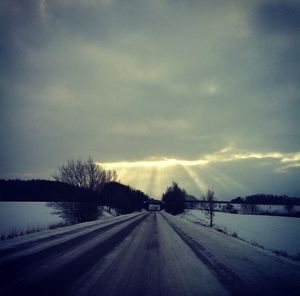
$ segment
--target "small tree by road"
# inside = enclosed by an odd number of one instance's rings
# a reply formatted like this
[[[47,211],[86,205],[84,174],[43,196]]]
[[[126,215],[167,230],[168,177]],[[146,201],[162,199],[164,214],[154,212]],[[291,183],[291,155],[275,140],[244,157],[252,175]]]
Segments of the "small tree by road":
[[[117,175],[115,171],[105,170],[98,166],[90,157],[87,161],[77,160],[69,160],[66,164],[59,167],[53,177],[57,181],[69,184],[82,188],[88,189],[99,194],[105,184],[112,181],[116,181]],[[99,208],[99,201],[95,199],[95,202],[87,201],[89,202],[49,202],[47,205],[55,209],[57,214],[64,219],[66,223],[72,224],[95,220],[100,216],[101,212]]]
[[[208,189],[207,193],[202,197],[202,209],[209,220],[210,222],[210,227],[214,226],[213,225],[214,218],[215,214],[215,209],[217,205],[216,201],[218,201],[213,190]]]

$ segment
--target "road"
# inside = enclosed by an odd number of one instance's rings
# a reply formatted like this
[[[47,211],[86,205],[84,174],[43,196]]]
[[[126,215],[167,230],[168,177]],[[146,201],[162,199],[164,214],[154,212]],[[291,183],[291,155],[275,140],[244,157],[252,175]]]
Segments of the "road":
[[[299,295],[300,281],[300,264],[264,251],[208,228],[181,221],[182,219],[164,213],[152,212],[126,216],[106,223],[93,224],[77,229],[73,227],[68,231],[32,241],[22,243],[11,248],[0,248],[0,295],[152,295],[293,295]]]

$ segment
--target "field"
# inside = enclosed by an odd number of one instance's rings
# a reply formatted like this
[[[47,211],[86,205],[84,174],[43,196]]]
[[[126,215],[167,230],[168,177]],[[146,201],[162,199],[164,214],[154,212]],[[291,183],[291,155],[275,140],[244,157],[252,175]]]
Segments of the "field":
[[[228,213],[216,212],[215,221],[215,228],[219,230],[228,233],[229,235],[236,236],[241,239],[269,250],[282,252],[282,254],[286,253],[291,256],[300,256],[300,219],[298,218],[273,216],[253,215],[230,214]],[[208,220],[201,210],[187,210],[182,216],[182,218],[195,223],[207,224]]]
[[[54,214],[52,214],[53,210],[51,208],[47,207],[45,202],[0,202],[0,234],[5,234],[18,232],[22,232],[45,229],[49,227],[49,225],[56,224],[62,222],[61,218]]]

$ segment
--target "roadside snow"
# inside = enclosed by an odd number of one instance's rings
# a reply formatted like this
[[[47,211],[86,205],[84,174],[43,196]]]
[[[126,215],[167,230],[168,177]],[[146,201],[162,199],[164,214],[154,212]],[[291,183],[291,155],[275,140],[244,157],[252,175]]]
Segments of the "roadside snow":
[[[245,293],[239,293],[239,295],[296,295],[300,287],[299,281],[300,275],[300,263],[274,254],[266,250],[252,246],[245,242],[226,235],[208,227],[201,226],[190,222],[177,216],[173,216],[169,214],[162,213],[167,219],[184,233],[188,239],[196,245],[200,251],[201,257],[207,258],[202,262],[212,262],[219,270],[228,271],[239,278],[245,288]],[[233,278],[233,283],[236,283]]]
[[[0,234],[6,234],[12,232],[33,229],[46,229],[49,225],[58,223],[63,221],[58,215],[51,214],[54,210],[46,206],[46,202],[0,202]]]
[[[46,230],[34,233],[28,235],[22,236],[7,240],[0,241],[0,250],[15,248],[23,244],[32,243],[38,241],[42,239],[49,238],[58,234],[67,234],[62,238],[56,239],[42,246],[43,249],[47,247],[52,243],[56,244],[64,240],[73,238],[84,234],[92,231],[100,226],[104,226],[112,224],[119,221],[125,220],[131,217],[137,216],[141,214],[140,212],[114,217],[107,217],[99,220],[72,225],[50,230]],[[73,232],[74,230],[80,230],[74,234]]]
[[[50,225],[54,225],[64,222],[58,215],[53,213],[55,210],[52,208],[48,207],[46,202],[0,202],[0,235],[6,236],[11,234],[14,236],[18,236],[18,233],[28,233],[40,231],[48,229]],[[101,219],[111,217],[115,217],[105,209],[103,209]]]
[[[300,255],[300,219],[298,218],[273,216],[251,215],[232,214],[219,212],[216,212],[215,221],[215,228],[218,228],[231,235],[237,234],[238,237],[253,244],[262,246],[266,249],[287,252],[287,254],[293,256]],[[208,221],[204,214],[201,210],[187,210],[182,216],[183,219],[196,223],[208,224]]]

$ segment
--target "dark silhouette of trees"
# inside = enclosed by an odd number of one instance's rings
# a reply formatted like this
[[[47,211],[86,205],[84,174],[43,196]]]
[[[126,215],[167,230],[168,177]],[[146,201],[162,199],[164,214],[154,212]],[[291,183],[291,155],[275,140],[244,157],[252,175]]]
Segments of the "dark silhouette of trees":
[[[101,204],[108,207],[109,210],[114,209],[117,214],[125,214],[133,212],[142,210],[144,202],[149,200],[149,197],[141,191],[133,189],[131,187],[121,184],[117,182],[110,182],[105,184],[101,191]]]
[[[225,212],[233,213],[237,213],[237,211],[231,203],[226,203],[226,205],[222,206],[222,210]]]
[[[240,204],[244,202],[244,198],[242,197],[237,197],[231,200],[232,203]]]
[[[101,214],[101,210],[98,203],[96,202],[49,202],[47,205],[55,210],[54,213],[58,215],[68,224],[73,224],[85,222],[90,221],[97,220]]]
[[[184,205],[186,198],[186,194],[185,190],[180,188],[176,182],[172,182],[174,183],[169,187],[166,190],[162,197],[162,200],[165,204],[165,210],[170,213],[174,215],[182,213],[184,210],[185,205]]]
[[[68,184],[57,181],[45,180],[0,180],[0,201],[37,201],[41,202],[56,201],[63,201],[67,202],[76,201],[92,201],[97,198],[97,194],[89,189],[81,188]]]
[[[280,205],[285,205],[287,204],[300,205],[300,199],[296,197],[289,197],[285,195],[281,195],[277,196],[278,195],[264,194],[257,194],[253,195],[251,195],[244,197],[246,198],[241,197],[237,197],[237,198],[231,200],[232,203],[239,203],[243,204],[244,203],[249,204],[253,204]]]
[[[63,182],[69,184],[95,192],[97,196],[94,201],[71,202],[49,202],[48,206],[54,208],[57,214],[61,217],[68,223],[72,224],[95,220],[101,215],[100,204],[100,191],[108,182],[115,181],[117,178],[116,172],[112,171],[106,171],[99,166],[90,158],[86,161],[78,160],[69,160],[66,164],[59,167],[53,178],[57,181]]]
[[[256,204],[252,202],[253,203],[246,203],[246,202],[241,205],[242,210],[244,213],[248,213],[252,214],[258,212],[259,209]]]
[[[105,206],[109,209],[114,209],[117,214],[124,214],[139,211],[144,208],[144,202],[150,200],[147,195],[140,191],[114,181],[107,181],[103,186],[100,191],[96,191],[56,181],[44,180],[0,180],[0,201],[40,201],[47,202],[55,211],[53,212],[60,215],[66,222],[70,224],[92,220],[97,218],[100,213],[101,208]],[[109,176],[107,180],[112,180]],[[112,174],[107,175],[111,176]]]
[[[290,202],[287,202],[285,205],[285,210],[289,213],[287,214],[291,214],[294,209],[294,205]]]
[[[216,204],[217,199],[216,199],[214,191],[208,189],[207,193],[202,197],[202,209],[209,220],[210,222],[210,227],[214,226],[213,225],[214,218],[215,214],[215,210],[217,203]]]

